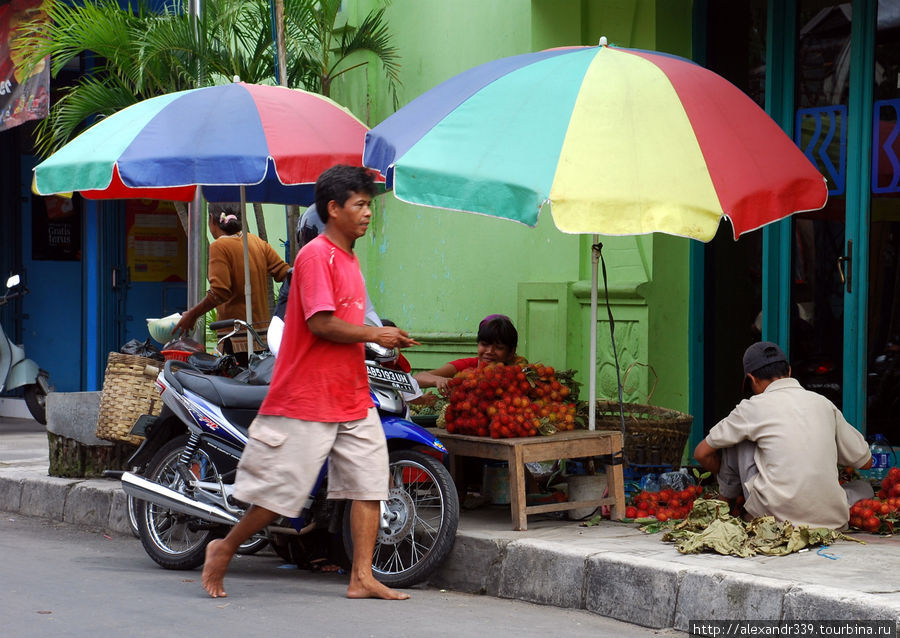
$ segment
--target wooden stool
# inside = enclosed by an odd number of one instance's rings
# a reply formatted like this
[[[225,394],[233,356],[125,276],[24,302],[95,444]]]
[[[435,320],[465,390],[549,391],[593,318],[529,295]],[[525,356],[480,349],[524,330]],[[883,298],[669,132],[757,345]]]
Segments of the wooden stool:
[[[611,519],[621,519],[625,513],[625,500],[623,470],[621,463],[606,466],[607,484],[610,496],[594,500],[526,506],[524,464],[530,462],[612,455],[621,458],[622,436],[620,431],[596,431],[578,430],[558,433],[550,436],[498,439],[449,433],[440,429],[429,429],[445,446],[450,454],[450,470],[455,482],[460,486],[459,466],[458,457],[474,457],[508,462],[511,514],[513,529],[520,531],[527,529],[527,515],[541,513],[611,505]]]

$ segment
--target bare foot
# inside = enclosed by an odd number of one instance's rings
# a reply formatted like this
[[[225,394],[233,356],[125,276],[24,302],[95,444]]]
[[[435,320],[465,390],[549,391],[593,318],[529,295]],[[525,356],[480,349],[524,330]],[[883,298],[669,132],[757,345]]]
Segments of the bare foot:
[[[207,546],[205,554],[205,560],[202,573],[201,581],[204,588],[212,598],[221,597],[226,597],[227,595],[223,587],[224,576],[232,556],[227,550],[221,547],[222,540],[218,539],[210,542]]]
[[[409,598],[409,594],[392,589],[377,580],[369,574],[368,578],[363,578],[351,577],[351,581],[346,593],[346,597],[355,599],[368,598],[376,598],[388,600],[405,600]]]

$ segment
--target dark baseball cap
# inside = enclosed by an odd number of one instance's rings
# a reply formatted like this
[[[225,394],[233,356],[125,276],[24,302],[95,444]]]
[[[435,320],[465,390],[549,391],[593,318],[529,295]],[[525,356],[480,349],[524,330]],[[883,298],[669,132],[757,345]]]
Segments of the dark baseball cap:
[[[746,349],[743,358],[743,369],[745,375],[753,373],[769,364],[777,362],[787,362],[787,357],[781,348],[774,342],[765,341],[755,343]]]

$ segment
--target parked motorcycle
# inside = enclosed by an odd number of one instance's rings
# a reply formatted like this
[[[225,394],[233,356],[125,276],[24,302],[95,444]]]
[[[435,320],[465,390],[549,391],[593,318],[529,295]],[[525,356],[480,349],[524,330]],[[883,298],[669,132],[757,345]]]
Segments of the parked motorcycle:
[[[208,327],[214,331],[231,327],[232,332],[223,336],[218,340],[215,354],[209,354],[201,350],[190,353],[186,359],[191,368],[205,374],[229,377],[256,384],[267,384],[270,378],[275,359],[255,333],[254,335],[263,347],[263,352],[254,356],[252,368],[243,368],[239,366],[234,355],[224,353],[223,343],[237,333],[238,329],[230,319],[211,323]],[[265,535],[260,533],[255,535],[243,543],[238,549],[238,553],[244,555],[255,554],[266,546],[269,542]],[[136,538],[140,538],[137,509],[140,501],[129,494],[127,500],[128,519],[132,533]],[[146,421],[138,421],[131,433],[144,437]],[[121,479],[121,472],[115,472],[115,478]],[[134,465],[136,470],[143,469]]]
[[[52,389],[47,371],[40,369],[34,361],[25,357],[24,348],[10,340],[0,324],[0,392],[22,387],[26,405],[33,418],[40,423],[46,425],[46,396]],[[8,278],[4,295],[0,299],[0,307],[18,297],[23,296],[30,291],[22,283],[19,275],[15,274]]]
[[[247,441],[247,430],[269,388],[265,385],[255,385],[241,380],[203,374],[187,362],[167,361],[157,380],[164,406],[159,416],[139,419],[138,427],[145,426],[145,440],[128,464],[142,469],[141,473],[127,472],[122,475],[123,490],[137,500],[136,517],[142,545],[153,560],[168,569],[192,569],[203,563],[207,542],[222,535],[241,518],[247,505],[233,498],[233,485],[238,460]],[[390,480],[389,499],[381,503],[381,516],[373,559],[373,571],[378,579],[391,587],[407,587],[425,580],[446,558],[454,544],[459,515],[458,494],[442,459],[447,450],[428,432],[408,420],[408,409],[399,392],[413,390],[408,374],[385,367],[398,357],[397,351],[366,343],[366,357],[371,393],[382,421],[389,448]],[[327,462],[320,472],[305,509],[297,519],[278,518],[265,532],[276,552],[287,561],[304,564],[307,540],[312,532],[326,530],[340,546],[344,558],[352,556],[349,507],[352,503],[326,500]],[[235,328],[247,329],[247,324],[235,319]]]

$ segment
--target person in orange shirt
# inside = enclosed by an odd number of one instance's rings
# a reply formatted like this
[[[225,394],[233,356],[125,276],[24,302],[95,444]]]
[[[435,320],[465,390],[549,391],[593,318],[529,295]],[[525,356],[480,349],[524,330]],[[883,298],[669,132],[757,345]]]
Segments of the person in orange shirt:
[[[214,307],[217,313],[217,320],[234,319],[246,320],[246,308],[244,288],[243,244],[241,226],[240,207],[232,203],[210,203],[209,208],[209,227],[214,239],[209,248],[208,277],[210,285],[206,296],[196,305],[186,311],[173,329],[173,334],[190,332],[198,319]],[[252,312],[253,327],[264,340],[271,314],[267,290],[266,276],[271,276],[278,282],[285,280],[290,267],[268,243],[249,232],[247,238],[249,256]],[[247,336],[235,335],[226,346],[226,352],[234,353],[240,365],[247,365]]]

